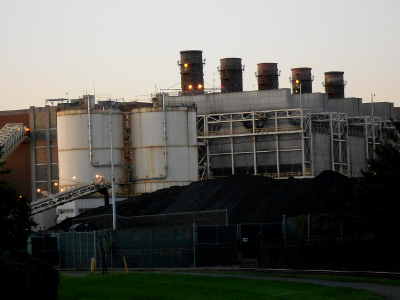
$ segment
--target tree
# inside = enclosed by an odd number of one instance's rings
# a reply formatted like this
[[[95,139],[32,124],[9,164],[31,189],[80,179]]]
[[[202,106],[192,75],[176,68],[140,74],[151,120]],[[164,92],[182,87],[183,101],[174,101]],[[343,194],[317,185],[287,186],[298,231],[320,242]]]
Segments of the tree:
[[[15,189],[7,183],[0,181],[0,249],[6,249],[11,250],[21,241],[25,241],[29,234],[31,227],[37,225],[30,217],[30,207],[26,197],[18,195]],[[1,170],[1,166],[5,164],[0,162],[0,173],[9,173],[9,171]]]
[[[400,199],[400,189],[397,187],[400,182],[400,154],[398,144],[399,144],[400,122],[392,120],[395,130],[391,132],[386,132],[387,140],[376,146],[374,158],[368,160],[368,169],[363,174],[363,179],[356,187],[356,200],[352,207],[358,212],[355,216],[358,220],[359,225],[366,235],[373,239],[381,241],[392,241],[397,239],[400,228],[400,221],[398,207],[398,202]]]

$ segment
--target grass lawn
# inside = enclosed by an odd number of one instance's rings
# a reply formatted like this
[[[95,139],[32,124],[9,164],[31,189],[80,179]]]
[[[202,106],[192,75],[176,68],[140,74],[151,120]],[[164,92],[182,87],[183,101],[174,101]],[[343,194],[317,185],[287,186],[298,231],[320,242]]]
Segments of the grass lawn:
[[[354,300],[361,299],[383,299],[368,292],[343,288],[329,287],[307,284],[228,278],[218,278],[177,274],[125,273],[114,273],[109,275],[90,275],[78,277],[61,276],[59,292],[59,300],[74,299],[80,300],[91,299],[99,300],[104,299],[110,300],[115,299],[121,300],[128,299],[194,299],[281,299],[338,299],[343,300],[350,299]]]
[[[252,275],[266,277],[294,278],[305,279],[309,279],[326,280],[344,282],[372,283],[400,286],[400,279],[392,279],[384,278],[352,276],[342,275],[312,274],[281,273],[273,272],[250,272],[228,271],[204,270],[199,269],[197,270],[182,270],[182,272],[203,273],[201,272],[208,273],[226,274],[243,275]]]

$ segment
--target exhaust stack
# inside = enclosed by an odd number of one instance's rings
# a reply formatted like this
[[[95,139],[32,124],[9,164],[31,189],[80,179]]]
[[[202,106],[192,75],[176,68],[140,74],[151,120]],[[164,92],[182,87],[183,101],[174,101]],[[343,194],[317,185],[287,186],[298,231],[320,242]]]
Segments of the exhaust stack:
[[[220,60],[220,68],[218,68],[220,73],[221,85],[221,93],[242,92],[243,90],[243,80],[242,73],[244,70],[244,65],[242,68],[241,58],[224,58]]]
[[[312,86],[313,76],[311,75],[311,71],[312,69],[307,67],[303,67],[301,68],[293,68],[291,69],[292,73],[291,84],[292,82],[292,94],[299,94],[300,92],[300,83],[301,85],[301,93],[312,93]]]
[[[347,82],[343,80],[343,76],[344,72],[338,71],[332,71],[330,72],[325,72],[325,81],[323,84],[325,87],[325,93],[328,94],[328,99],[343,98],[344,98],[344,90],[346,83]]]
[[[256,65],[258,66],[258,72],[255,73],[255,75],[258,79],[257,78],[258,84],[258,90],[269,90],[278,89],[279,87],[279,81],[278,77],[280,76],[280,72],[277,67],[277,63],[260,63]]]
[[[180,51],[180,61],[177,62],[180,67],[182,95],[186,95],[203,94],[204,90],[203,65],[205,64],[205,60],[202,59],[202,50],[189,50],[185,51]]]

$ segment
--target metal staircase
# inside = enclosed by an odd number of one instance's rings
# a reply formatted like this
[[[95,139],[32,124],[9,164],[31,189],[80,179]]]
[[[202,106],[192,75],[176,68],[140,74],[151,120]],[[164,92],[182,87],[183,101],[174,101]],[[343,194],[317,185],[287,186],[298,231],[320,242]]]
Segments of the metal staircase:
[[[4,162],[7,157],[16,149],[19,144],[23,142],[26,137],[26,131],[24,125],[21,123],[9,123],[4,126],[0,131],[0,162]]]
[[[31,215],[34,215],[67,203],[78,199],[87,196],[97,193],[100,193],[104,195],[106,199],[105,202],[108,203],[108,196],[107,189],[111,188],[111,184],[109,184],[104,180],[96,180],[94,183],[78,186],[57,194],[44,193],[46,197],[35,202],[31,204]]]

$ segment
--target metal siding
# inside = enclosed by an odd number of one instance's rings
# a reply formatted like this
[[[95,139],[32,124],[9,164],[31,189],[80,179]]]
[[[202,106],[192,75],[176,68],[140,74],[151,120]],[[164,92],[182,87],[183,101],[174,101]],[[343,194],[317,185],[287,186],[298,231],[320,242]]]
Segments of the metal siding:
[[[161,188],[165,188],[174,185],[184,185],[197,180],[197,166],[196,113],[194,109],[189,107],[166,107],[165,109],[167,148],[167,178],[160,178],[166,175],[164,165],[164,120],[162,107],[142,108],[132,110],[132,137],[133,171],[134,179],[138,180],[134,184],[136,193],[151,192]]]
[[[86,110],[77,110],[73,111],[62,111],[58,113],[57,121],[58,125],[57,129],[58,139],[60,186],[74,185],[73,175],[76,177],[76,182],[92,182],[98,173],[105,177],[107,181],[111,182],[111,171],[109,166],[101,167],[95,167],[90,164],[89,152],[88,116]],[[111,158],[110,151],[110,119],[109,115],[98,112],[92,112],[91,116],[92,140],[92,157],[93,164],[104,165],[110,165]],[[122,128],[122,115],[118,114],[113,114],[113,136],[114,158],[115,165],[122,164],[123,141]],[[115,177],[118,184],[118,179],[122,177],[123,172],[122,167],[115,166]]]

